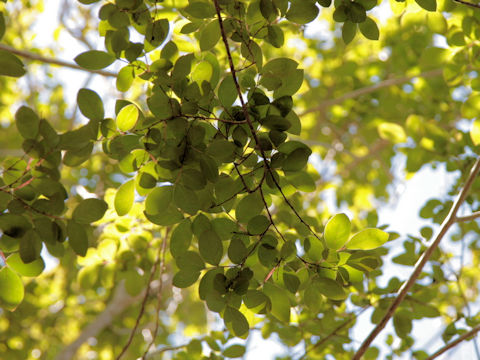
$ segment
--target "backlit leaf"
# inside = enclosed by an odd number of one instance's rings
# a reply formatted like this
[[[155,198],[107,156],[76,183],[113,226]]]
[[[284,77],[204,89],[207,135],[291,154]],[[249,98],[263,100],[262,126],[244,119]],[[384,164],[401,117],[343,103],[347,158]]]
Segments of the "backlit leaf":
[[[37,276],[41,274],[45,267],[45,263],[41,257],[29,263],[24,263],[18,253],[14,253],[7,258],[7,265],[18,273],[24,276],[33,277]]]
[[[12,270],[8,267],[4,267],[0,269],[0,307],[4,308],[12,312],[22,301],[24,297],[24,288],[21,280],[19,276]]]
[[[354,235],[346,245],[346,248],[352,250],[367,250],[374,249],[381,246],[386,243],[389,237],[389,234],[379,229],[369,228],[361,231]]]
[[[126,215],[130,210],[133,204],[135,195],[135,185],[134,180],[129,180],[120,186],[117,191],[115,195],[114,204],[115,209],[118,215],[121,216]]]
[[[349,219],[344,213],[336,215],[329,220],[325,227],[324,234],[325,241],[328,247],[335,250],[339,249],[344,246],[350,236],[351,224]]]
[[[131,130],[136,124],[139,117],[139,111],[136,105],[131,104],[122,108],[118,114],[116,119],[116,123],[119,130],[125,132]]]

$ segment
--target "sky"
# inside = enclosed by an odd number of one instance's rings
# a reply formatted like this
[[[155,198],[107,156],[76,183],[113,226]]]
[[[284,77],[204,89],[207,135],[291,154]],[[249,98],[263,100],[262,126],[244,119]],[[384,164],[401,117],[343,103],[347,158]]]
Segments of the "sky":
[[[394,195],[388,205],[380,208],[379,214],[380,224],[389,224],[389,230],[398,231],[403,237],[409,234],[417,235],[420,228],[429,223],[418,216],[419,210],[428,199],[435,197],[443,197],[458,174],[447,173],[443,167],[439,166],[436,170],[426,166],[409,180],[400,181],[391,190]],[[63,2],[59,0],[45,0],[45,13],[40,16],[37,23],[35,45],[39,47],[53,42],[53,34],[58,23],[59,5]],[[273,340],[263,340],[257,332],[252,332],[251,347],[245,360],[272,360],[275,356],[284,354],[284,348],[277,342]],[[59,69],[60,76],[69,80],[65,83],[66,95],[69,103],[74,104],[77,90],[85,84],[85,73],[67,69]],[[416,321],[414,325],[413,334],[420,345],[428,341],[433,330],[439,328],[440,322]],[[358,347],[365,334],[372,328],[369,319],[371,312],[367,311],[361,317],[359,323],[353,330],[353,337],[359,341],[354,347]],[[84,51],[75,46],[71,46],[72,40],[66,35],[60,38],[59,43],[63,50],[58,57],[71,61],[79,52]],[[459,358],[466,359],[471,358],[473,342],[468,342],[463,344],[439,359]],[[408,278],[412,269],[394,264],[386,268],[385,279],[395,274],[404,279]],[[102,89],[109,89],[112,82],[111,78],[106,81],[100,76],[95,76],[87,86],[102,94]],[[386,21],[391,13],[386,0],[374,14],[382,22]],[[319,22],[308,26],[307,32],[312,36],[325,33],[323,24]],[[396,161],[396,171],[400,178],[404,177],[404,160],[400,156]],[[374,344],[384,346],[385,333],[394,332],[390,324]],[[443,342],[440,338],[430,344],[432,350],[442,346]],[[106,104],[107,113],[113,114],[113,104],[113,100]],[[392,248],[389,259],[399,253],[398,249]],[[103,40],[101,40],[98,49],[103,49]],[[55,262],[49,261],[49,267],[54,266]]]

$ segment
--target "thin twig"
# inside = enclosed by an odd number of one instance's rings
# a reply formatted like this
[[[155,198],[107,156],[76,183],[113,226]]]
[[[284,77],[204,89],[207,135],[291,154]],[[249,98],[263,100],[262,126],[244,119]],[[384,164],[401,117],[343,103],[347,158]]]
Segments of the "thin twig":
[[[425,360],[432,360],[436,358],[447,351],[459,344],[461,342],[476,334],[476,333],[480,331],[480,325],[477,325],[477,326],[462,335],[455,340],[450,343],[446,344],[445,346],[441,348],[432,355]]]
[[[354,90],[334,99],[328,100],[322,102],[318,105],[307,110],[300,114],[299,115],[300,117],[308,114],[314,112],[321,111],[331,106],[343,103],[346,100],[356,98],[376,91],[387,87],[404,84],[409,82],[417,77],[426,78],[439,76],[443,73],[443,69],[436,69],[427,71],[414,76],[394,78],[388,79],[377,83],[373,85]]]
[[[480,8],[480,4],[475,4],[471,3],[461,0],[454,0],[454,1],[459,3],[465,5],[476,8]]]
[[[443,222],[438,233],[433,242],[422,255],[416,264],[413,272],[409,278],[408,281],[403,284],[394,300],[381,320],[364,341],[353,357],[353,360],[360,360],[363,355],[373,341],[386,325],[406,296],[411,287],[413,286],[420,275],[423,268],[449,229],[456,221],[456,215],[460,207],[463,203],[471,186],[480,170],[480,156],[476,161],[467,179],[463,188],[454,203],[447,216]]]
[[[161,260],[161,253],[162,247],[158,247],[157,256],[149,277],[147,286],[141,305],[140,310],[138,315],[134,326],[130,333],[130,335],[120,354],[116,358],[116,360],[120,360],[125,353],[127,351],[133,340],[133,338],[139,325],[141,319],[145,310],[146,304],[150,291],[150,285],[152,282],[154,276]]]
[[[245,101],[236,75],[236,71],[228,43],[228,41],[224,27],[221,13],[221,9],[218,3],[218,0],[214,0],[215,7],[219,24],[222,40],[224,44],[231,73],[237,92],[245,118],[252,136],[256,143],[264,162],[266,168],[270,173],[273,181],[276,187],[279,191],[288,207],[290,208],[303,225],[304,224],[307,228],[316,238],[320,240],[320,238],[313,230],[310,226],[300,215],[288,199],[274,175],[265,152],[261,146],[255,129],[249,113],[247,105]]]
[[[480,210],[469,215],[464,216],[456,217],[456,222],[465,222],[474,220],[480,217]]]
[[[51,58],[46,57],[27,51],[23,50],[19,50],[4,44],[0,44],[0,50],[4,50],[30,60],[37,61],[58,66],[70,68],[108,77],[117,77],[117,74],[115,73],[103,70],[92,70],[86,69],[78,65],[62,60]]]
[[[337,332],[341,330],[348,325],[366,310],[372,306],[370,305],[369,305],[362,308],[356,313],[352,313],[349,318],[342,323],[326,336],[321,339],[310,347],[310,348],[306,350],[304,354],[299,358],[296,360],[300,360],[305,359],[308,353],[317,348],[328,341],[333,337],[338,335]]]
[[[159,268],[159,286],[157,294],[157,302],[156,311],[155,316],[156,314],[155,326],[151,341],[147,347],[142,357],[142,360],[146,359],[150,348],[151,348],[155,341],[155,339],[158,333],[159,323],[160,316],[159,315],[161,304],[162,297],[163,279],[163,274],[165,266],[165,260],[167,244],[167,239],[169,231],[169,228],[167,228],[164,237],[161,248],[161,260]]]

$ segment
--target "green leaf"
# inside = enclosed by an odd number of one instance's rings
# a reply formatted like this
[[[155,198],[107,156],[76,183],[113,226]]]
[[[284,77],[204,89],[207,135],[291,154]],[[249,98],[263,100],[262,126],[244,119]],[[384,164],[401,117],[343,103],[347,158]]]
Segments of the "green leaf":
[[[140,113],[136,105],[131,104],[122,108],[118,114],[116,119],[116,123],[119,130],[125,132],[130,130],[134,128],[139,118]]]
[[[345,214],[341,213],[336,215],[329,220],[325,227],[324,234],[325,241],[328,247],[329,248],[335,250],[342,248],[348,240],[350,235],[351,227],[351,223],[349,219]]]
[[[248,254],[248,250],[244,243],[240,238],[234,237],[230,242],[230,244],[228,250],[228,256],[231,261],[236,264],[239,264],[243,262]]]
[[[276,25],[271,25],[267,26],[267,39],[269,43],[273,46],[277,48],[281,48],[284,44],[284,35],[283,31],[280,26]]]
[[[339,301],[344,300],[348,297],[348,293],[345,290],[340,284],[333,280],[329,278],[322,277],[317,279],[313,282],[316,288],[319,292],[325,296],[330,299]]]
[[[199,199],[194,191],[187,188],[187,187],[180,185],[176,185],[174,189],[174,193],[173,197],[175,205],[185,212],[191,215],[195,215],[199,211],[200,207],[200,203]]]
[[[146,40],[145,48],[146,52],[152,51],[161,45],[165,40],[169,32],[169,23],[167,19],[160,19],[148,24],[145,36],[145,42]]]
[[[480,144],[480,117],[479,119],[475,119],[475,120],[470,131],[470,136],[472,140],[472,141],[476,146]]]
[[[245,346],[239,344],[235,344],[226,348],[223,352],[223,356],[231,358],[237,358],[241,357],[245,354],[246,348],[245,350]]]
[[[20,77],[24,75],[26,71],[22,62],[18,57],[9,52],[5,50],[0,50],[0,76]]]
[[[275,5],[272,0],[260,0],[259,7],[260,7],[260,11],[262,15],[268,22],[272,22],[276,19],[278,15],[278,11]]]
[[[190,246],[192,240],[193,234],[191,228],[191,223],[189,219],[185,219],[176,226],[172,233],[170,241],[170,251],[173,257],[177,257],[183,253],[187,251]]]
[[[41,274],[45,267],[45,263],[41,257],[29,263],[24,263],[21,258],[19,253],[14,253],[8,257],[6,262],[9,267],[17,272],[23,276],[31,277],[35,277]]]
[[[249,328],[249,324],[247,320],[243,314],[239,311],[231,306],[227,306],[223,315],[223,318],[226,326],[234,335],[238,337],[242,337],[248,334]]]
[[[76,254],[81,256],[85,256],[87,251],[88,245],[88,239],[87,234],[85,229],[85,225],[82,225],[73,221],[67,221],[67,233],[69,240],[70,247],[74,250]]]
[[[184,251],[177,256],[175,260],[178,267],[183,270],[192,271],[200,271],[205,268],[205,264],[203,260],[197,252],[191,251]]]
[[[208,263],[214,265],[218,265],[223,255],[223,246],[221,240],[215,231],[211,230],[205,230],[200,236],[198,241],[198,245],[200,253],[203,259]]]
[[[135,192],[135,184],[134,180],[130,180],[121,185],[115,194],[114,205],[116,211],[119,216],[123,216],[127,214],[130,210],[134,202]]]
[[[282,169],[285,171],[299,171],[303,169],[306,165],[309,157],[311,153],[308,149],[302,148],[298,148],[293,151],[289,154],[287,156],[283,163]]]
[[[250,219],[247,226],[247,230],[250,234],[255,235],[259,235],[263,233],[269,228],[270,224],[270,220],[266,217],[263,215],[257,215]]]
[[[373,228],[369,228],[361,231],[354,235],[346,245],[346,248],[352,250],[367,250],[374,249],[381,246],[386,243],[389,237],[389,234],[379,229]]]
[[[368,17],[367,17],[365,21],[359,24],[359,28],[361,33],[368,39],[373,40],[378,40],[379,38],[379,31],[378,27],[376,23],[372,18]]]
[[[15,214],[8,213],[0,214],[0,228],[4,234],[13,238],[19,238],[23,237],[28,230],[32,228],[31,223],[23,216]]]
[[[143,277],[138,272],[136,269],[130,269],[121,274],[121,275],[125,280],[125,288],[130,296],[136,296],[140,294],[142,290],[145,286],[145,282]]]
[[[243,223],[248,223],[248,221],[256,215],[260,214],[264,207],[264,205],[261,196],[258,191],[253,193],[249,194],[242,198],[236,207],[235,214],[237,220]]]
[[[115,58],[111,55],[103,51],[94,50],[90,50],[82,53],[75,57],[74,60],[78,65],[86,69],[93,70],[99,70],[104,68],[108,66],[114,62]]]
[[[269,298],[263,292],[256,290],[248,290],[246,294],[244,295],[243,300],[246,307],[256,313],[262,314],[270,311],[271,307],[271,302]]]
[[[40,253],[42,248],[42,243],[40,237],[33,229],[29,229],[20,240],[19,249],[21,260],[25,263],[29,263],[33,262],[40,257]]]
[[[357,24],[354,23],[350,21],[345,21],[342,27],[342,38],[345,44],[349,44],[353,39],[355,36],[357,28]]]
[[[189,5],[188,6],[184,8],[184,11],[188,13],[190,15],[196,18],[203,19],[213,17],[215,14],[215,9],[212,3],[208,1],[191,1]]]
[[[0,306],[10,311],[14,311],[19,304],[23,301],[24,295],[24,288],[21,280],[19,276],[13,271],[8,267],[4,267],[0,269]]]
[[[238,95],[237,89],[236,89],[234,81],[231,75],[227,74],[220,84],[218,91],[218,95],[219,99],[223,106],[228,107],[232,105],[236,99]]]
[[[200,33],[199,43],[201,51],[207,51],[213,48],[217,43],[220,40],[221,34],[219,25],[218,20],[214,20],[209,23],[206,26]]]
[[[104,215],[108,207],[107,203],[104,200],[92,198],[81,200],[73,212],[72,217],[73,220],[80,224],[88,224],[96,221],[101,219]]]
[[[175,274],[172,280],[172,283],[175,287],[180,288],[186,288],[194,284],[198,279],[200,275],[200,272],[190,271],[185,270],[181,270]]]
[[[83,88],[78,91],[77,96],[77,100],[78,106],[82,114],[89,119],[94,120],[103,120],[104,116],[104,110],[103,103],[100,97],[96,92],[85,88]]]
[[[118,91],[125,92],[129,90],[132,84],[135,77],[135,72],[133,66],[128,65],[124,67],[119,71],[116,81],[116,86]]]
[[[311,0],[292,0],[288,11],[286,15],[287,19],[298,24],[304,24],[308,23],[312,21],[318,16],[319,10],[317,6],[315,1]]]
[[[15,115],[16,126],[21,136],[26,139],[34,139],[38,136],[39,130],[40,120],[36,113],[30,108],[25,106],[21,106],[17,111]]]
[[[145,212],[152,215],[159,214],[166,211],[173,199],[173,186],[161,186],[163,187],[158,187],[151,191],[147,198],[145,202]]]
[[[271,314],[279,320],[286,323],[290,323],[290,303],[286,291],[275,285],[269,282],[264,284],[263,291],[270,299],[272,306],[271,310]]]
[[[394,143],[402,143],[407,141],[407,137],[403,127],[395,123],[387,122],[383,122],[377,127],[379,135],[382,139],[388,140]]]
[[[435,12],[437,8],[437,5],[436,0],[415,0],[416,3],[421,7],[426,10],[431,12]]]
[[[361,23],[365,21],[367,17],[366,14],[365,8],[360,4],[355,2],[350,2],[352,3],[348,3],[348,5],[345,11],[345,12],[347,19],[354,23]]]

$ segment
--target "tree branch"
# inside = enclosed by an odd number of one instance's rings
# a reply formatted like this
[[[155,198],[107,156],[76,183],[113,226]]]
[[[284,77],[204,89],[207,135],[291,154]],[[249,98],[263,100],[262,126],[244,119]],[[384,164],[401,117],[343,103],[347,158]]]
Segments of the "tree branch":
[[[465,222],[474,220],[480,217],[480,210],[469,215],[464,216],[456,217],[456,222]]]
[[[447,351],[459,344],[461,342],[474,335],[478,332],[480,331],[480,325],[477,325],[476,327],[465,333],[452,342],[447,344],[443,347],[441,348],[432,355],[425,360],[432,360],[436,358]]]
[[[414,76],[393,78],[382,81],[370,86],[368,86],[354,90],[334,99],[328,100],[322,102],[318,105],[305,111],[299,115],[300,117],[308,114],[314,112],[321,111],[325,109],[334,105],[340,104],[346,100],[359,97],[376,91],[387,87],[404,84],[409,82],[414,79],[418,77],[426,78],[440,76],[442,73],[443,69],[435,69],[433,70],[427,71]]]
[[[438,233],[433,242],[422,255],[416,264],[413,272],[408,280],[403,284],[394,300],[387,311],[383,318],[371,332],[354,355],[353,360],[360,360],[363,355],[373,341],[386,325],[406,296],[409,290],[415,283],[421,273],[423,268],[449,229],[456,221],[456,215],[460,207],[463,203],[471,186],[480,170],[480,156],[476,161],[467,179],[463,188],[454,203],[447,216],[443,222]]]
[[[131,305],[139,301],[145,294],[146,290],[142,291],[142,293],[134,297],[130,296],[126,291],[123,281],[117,285],[114,295],[112,299],[103,312],[98,315],[97,318],[86,326],[77,338],[73,342],[68,345],[57,355],[56,360],[69,360],[73,358],[79,347],[91,337],[95,337],[104,329],[112,323],[116,317],[124,311]]]
[[[86,69],[75,64],[61,60],[45,57],[28,51],[20,50],[14,48],[4,44],[0,44],[0,50],[4,50],[30,60],[36,61],[59,66],[87,72],[104,76],[109,77],[117,77],[117,74],[115,73],[103,70],[92,70]]]

